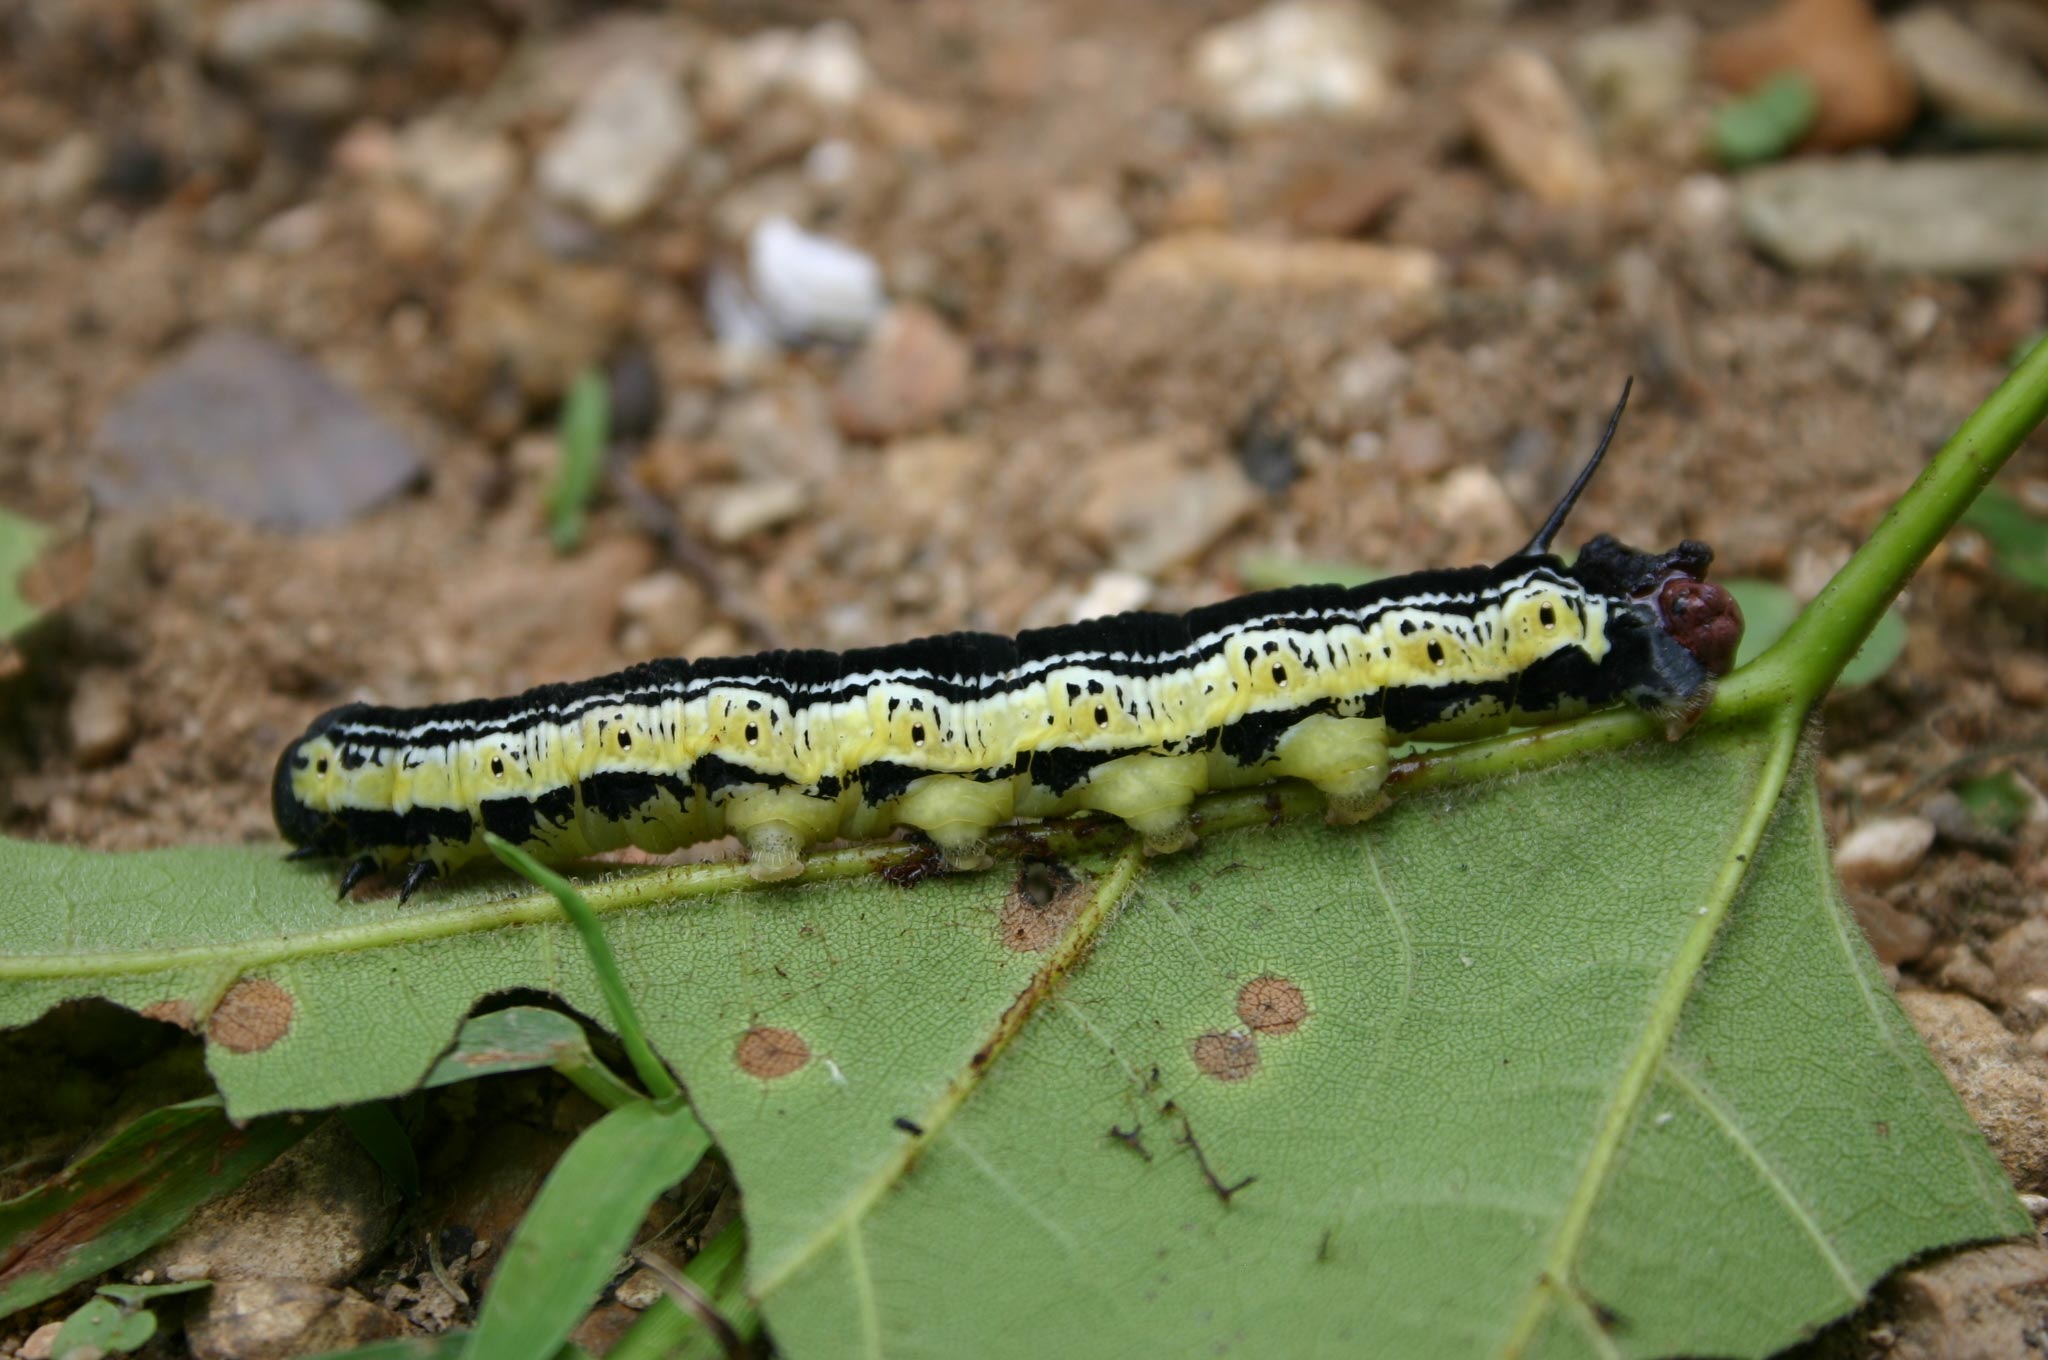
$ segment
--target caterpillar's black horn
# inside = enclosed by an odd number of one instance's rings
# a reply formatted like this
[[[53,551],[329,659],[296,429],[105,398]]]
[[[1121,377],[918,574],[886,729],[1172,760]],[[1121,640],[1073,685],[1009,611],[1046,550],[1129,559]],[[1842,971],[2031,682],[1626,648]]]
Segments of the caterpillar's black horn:
[[[1626,379],[1618,401],[1611,414],[1599,443],[1591,457],[1530,542],[1517,556],[1527,557],[1544,555],[1550,552],[1552,542],[1600,465],[1616,432],[1620,418],[1627,404],[1633,381],[1632,375]]]

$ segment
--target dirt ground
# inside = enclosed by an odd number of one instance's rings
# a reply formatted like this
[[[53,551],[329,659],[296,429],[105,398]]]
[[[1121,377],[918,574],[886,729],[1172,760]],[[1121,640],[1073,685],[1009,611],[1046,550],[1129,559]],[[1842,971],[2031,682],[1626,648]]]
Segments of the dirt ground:
[[[0,503],[43,513],[79,503],[105,462],[109,413],[201,337],[254,330],[317,365],[416,448],[420,471],[403,492],[297,533],[192,504],[99,509],[85,596],[35,639],[27,675],[0,691],[0,829],[104,849],[273,839],[265,786],[276,751],[319,710],[355,698],[428,703],[597,673],[649,656],[878,643],[962,627],[1007,630],[1066,620],[1093,603],[1180,609],[1238,592],[1250,558],[1355,562],[1390,571],[1494,559],[1520,543],[1589,448],[1625,374],[1637,381],[1616,454],[1566,535],[1712,543],[1719,572],[1815,591],[2048,317],[2048,263],[1972,276],[1784,269],[1747,240],[1700,136],[1719,91],[1695,76],[1649,135],[1624,137],[1594,120],[1605,190],[1583,202],[1547,203],[1487,154],[1463,110],[1475,68],[1506,44],[1527,45],[1569,72],[1582,35],[1626,17],[1604,2],[1395,7],[1391,107],[1366,124],[1330,116],[1235,128],[1207,109],[1189,51],[1246,5],[1176,0],[637,6],[534,0],[393,4],[366,51],[227,55],[215,25],[231,4],[26,0],[0,12]],[[2006,769],[2048,788],[2048,609],[1959,534],[1904,597],[1909,645],[1885,677],[1829,703],[1821,778],[1831,824],[1842,834],[1879,815],[1918,815],[1960,776]],[[1976,996],[2037,1063],[2042,1015],[1998,974],[1996,942],[2048,910],[2048,817],[2034,815],[2001,844],[1942,837],[1909,877],[1856,895],[1904,985]],[[894,355],[826,339],[743,356],[721,341],[706,293],[744,268],[750,232],[772,211],[865,252],[921,329]],[[536,169],[583,91],[626,51],[679,71],[695,94],[688,148],[654,202],[614,225],[564,203]],[[581,549],[557,555],[543,514],[562,393],[590,365],[612,384],[613,462]],[[767,27],[804,31],[840,19],[867,71],[852,101],[774,85],[722,99],[709,67]],[[1425,286],[1359,286],[1347,256],[1236,257],[1228,245],[1397,247],[1434,270]],[[2035,436],[2002,477],[2022,500],[2048,504],[2048,440]],[[419,132],[437,119],[468,138],[449,150]],[[1710,32],[1751,6],[1691,13]]]

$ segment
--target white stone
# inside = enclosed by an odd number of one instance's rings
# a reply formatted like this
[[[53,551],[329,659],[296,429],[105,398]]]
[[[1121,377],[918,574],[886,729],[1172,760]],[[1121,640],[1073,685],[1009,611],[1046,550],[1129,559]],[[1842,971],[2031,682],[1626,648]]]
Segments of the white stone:
[[[756,533],[793,519],[808,507],[809,495],[802,483],[786,479],[768,479],[715,488],[702,492],[707,531],[716,542],[730,546]]]
[[[213,56],[225,65],[246,69],[284,62],[356,61],[368,56],[382,40],[386,23],[383,11],[369,0],[239,0],[222,13],[212,41]]]
[[[608,226],[621,226],[638,218],[654,205],[671,175],[680,167],[694,140],[694,119],[674,77],[658,65],[628,60],[611,69],[580,101],[567,124],[552,137],[539,157],[539,182],[542,192]]]
[[[1070,608],[1069,619],[1078,622],[1139,609],[1150,599],[1155,587],[1149,578],[1134,572],[1111,569],[1096,573],[1081,596]]]
[[[803,230],[785,215],[770,216],[757,225],[748,242],[748,279],[753,297],[776,332],[785,340],[809,338],[848,342],[860,340],[887,309],[880,269],[869,255],[841,242]]]
[[[516,183],[520,170],[519,155],[507,137],[470,129],[447,117],[427,117],[407,127],[397,139],[395,161],[400,175],[414,188],[465,226],[486,216],[503,201]]]
[[[1393,22],[1378,9],[1355,0],[1280,0],[1250,15],[1211,29],[1198,38],[1193,55],[1193,72],[1211,110],[1229,124],[1244,128],[1312,115],[1360,123],[1374,122],[1389,110],[1395,93],[1389,71],[1398,34]]]
[[[1055,189],[1045,200],[1043,215],[1049,249],[1058,257],[1084,267],[1102,267],[1128,251],[1137,242],[1137,232],[1111,192],[1093,185]]]
[[[1891,21],[1889,27],[1892,43],[1933,105],[1948,116],[1975,129],[2008,134],[2038,133],[2048,129],[2048,84],[2022,53],[2000,48],[1943,8],[1921,6]]]
[[[1918,865],[1933,845],[1937,829],[1929,819],[1913,816],[1879,818],[1860,826],[1841,842],[1834,854],[1835,867],[1843,881],[1857,886],[1882,887],[1902,880]]]
[[[737,121],[762,101],[779,94],[794,95],[828,111],[848,108],[858,101],[874,81],[857,32],[845,21],[831,20],[809,29],[771,28],[716,48],[702,68],[702,93],[707,116],[721,122]]]

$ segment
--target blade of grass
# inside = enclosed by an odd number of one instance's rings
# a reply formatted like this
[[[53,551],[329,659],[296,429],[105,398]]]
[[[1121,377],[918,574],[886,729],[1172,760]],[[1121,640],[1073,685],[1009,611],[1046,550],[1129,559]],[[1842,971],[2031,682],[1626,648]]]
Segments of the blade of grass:
[[[0,1205],[0,1317],[56,1294],[131,1257],[165,1237],[205,1201],[232,1190],[320,1124],[320,1119],[265,1118],[238,1130],[227,1122],[217,1096],[152,1110],[37,1188]]]
[[[649,1206],[662,1192],[685,1178],[711,1145],[709,1134],[680,1100],[659,1104],[641,1101],[609,1113],[579,1136],[552,1170],[516,1233],[494,1278],[478,1325],[462,1352],[466,1360],[545,1360],[561,1345],[618,1266]]]
[[[540,864],[527,853],[493,834],[486,833],[486,842],[501,862],[556,898],[577,931],[592,964],[610,1013],[613,1026],[637,1074],[651,1095],[659,1101],[678,1097],[680,1089],[648,1041],[615,958],[596,916],[579,892],[563,878]]]
[[[581,542],[587,509],[599,485],[609,433],[609,395],[605,377],[595,369],[586,369],[576,377],[562,403],[559,427],[560,463],[546,501],[551,539],[558,552],[570,552]]]
[[[412,1142],[388,1100],[342,1108],[337,1114],[352,1135],[389,1179],[409,1198],[420,1194],[419,1166]]]
[[[743,1287],[744,1219],[734,1218],[684,1267],[681,1275],[710,1299],[734,1335],[748,1344],[759,1334],[760,1320]],[[607,1360],[666,1360],[687,1345],[689,1354],[721,1354],[724,1350],[699,1318],[666,1293],[648,1308],[612,1349]]]
[[[541,1007],[513,1007],[473,1017],[464,1024],[453,1046],[424,1077],[422,1087],[436,1087],[488,1075],[551,1067],[606,1109],[614,1109],[643,1098],[597,1058],[581,1025],[568,1015]]]

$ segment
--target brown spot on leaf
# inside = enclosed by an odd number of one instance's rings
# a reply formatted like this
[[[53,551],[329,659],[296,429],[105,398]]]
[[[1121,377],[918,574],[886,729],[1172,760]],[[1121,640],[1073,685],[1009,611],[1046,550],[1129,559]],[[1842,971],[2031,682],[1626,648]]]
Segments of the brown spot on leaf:
[[[236,983],[222,998],[208,1019],[207,1029],[210,1039],[232,1052],[247,1053],[265,1051],[284,1036],[292,1022],[295,1004],[290,993],[272,980],[261,978],[248,978]]]
[[[1220,1081],[1228,1082],[1242,1080],[1253,1075],[1260,1065],[1256,1040],[1251,1034],[1236,1032],[1210,1032],[1197,1037],[1190,1047],[1196,1065],[1204,1074]]]
[[[171,998],[146,1005],[140,1012],[143,1017],[174,1025],[188,1031],[196,1032],[198,1027],[190,1003],[182,998]]]
[[[811,1055],[806,1041],[795,1031],[780,1027],[758,1026],[745,1032],[736,1045],[735,1062],[747,1074],[766,1080],[790,1075],[805,1066]]]
[[[1066,866],[1055,861],[1035,860],[1024,863],[1007,898],[998,924],[1004,947],[1015,952],[1039,953],[1051,948],[1061,939],[1087,899],[1088,890]]]
[[[1236,1005],[1237,1013],[1244,1023],[1259,1034],[1274,1035],[1291,1034],[1299,1028],[1309,1013],[1301,989],[1289,979],[1271,976],[1262,976],[1249,981],[1239,992]]]

